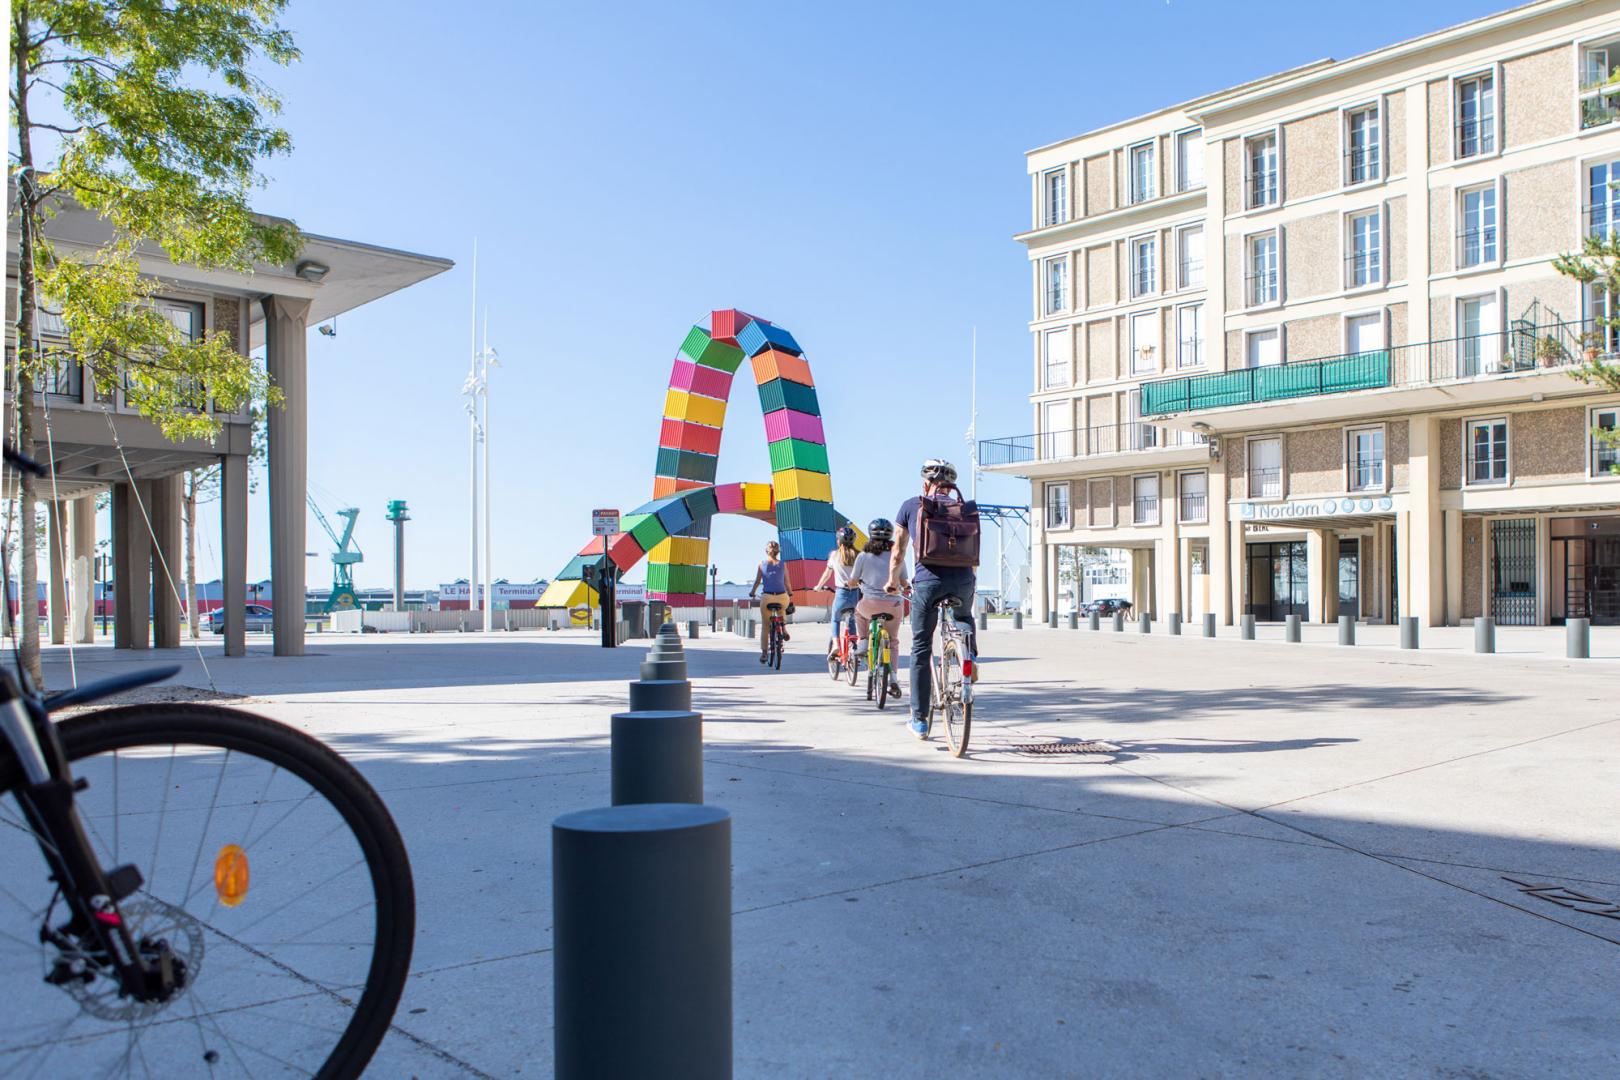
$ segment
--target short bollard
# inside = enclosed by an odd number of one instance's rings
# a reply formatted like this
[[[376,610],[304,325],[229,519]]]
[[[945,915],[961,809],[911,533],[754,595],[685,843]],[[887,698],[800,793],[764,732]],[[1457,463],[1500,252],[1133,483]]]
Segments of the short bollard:
[[[1301,630],[1301,617],[1297,614],[1290,614],[1286,617],[1285,628],[1285,641],[1289,643],[1300,643],[1302,639]]]
[[[679,804],[645,804],[584,810],[559,816],[552,825],[555,1077],[559,1080],[726,1080],[733,1075],[732,1041],[731,823],[729,814],[719,807]]]
[[[1071,611],[1067,617],[1067,625],[1069,630],[1077,630],[1079,625],[1079,613],[1076,611]]]
[[[1049,628],[1056,629],[1058,625],[1059,614],[1055,610],[1048,613],[1047,623]]]
[[[1182,618],[1180,614],[1175,612],[1170,612],[1167,617],[1167,627],[1168,633],[1172,636],[1180,636],[1182,631]]]
[[[1246,640],[1255,640],[1256,636],[1256,623],[1255,616],[1251,613],[1245,613],[1241,619],[1241,639]]]
[[[978,630],[983,631],[988,629],[988,612],[981,610],[978,615]]]
[[[1088,616],[1088,626],[1091,631],[1095,632],[1100,630],[1100,613],[1093,609]]]
[[[1419,628],[1418,617],[1414,616],[1401,617],[1399,622],[1400,630],[1400,648],[1404,650],[1415,650],[1419,648]]]
[[[1483,616],[1474,618],[1474,647],[1476,653],[1495,653],[1495,624],[1493,618]]]
[[[688,631],[687,635],[688,639],[695,640],[699,638],[699,623],[695,620],[688,620]]]
[[[1347,615],[1340,615],[1338,619],[1338,643],[1342,646],[1355,646],[1355,620],[1353,616]]]
[[[1217,616],[1213,613],[1206,613],[1203,617],[1203,636],[1207,638],[1215,638],[1217,635]]]
[[[690,710],[692,698],[692,685],[685,677],[670,679],[641,679],[629,683],[629,706],[631,712],[650,712],[685,711]]]
[[[702,715],[688,710],[616,713],[611,717],[611,801],[613,805],[649,803],[701,803],[703,799],[702,780]]]
[[[1021,609],[1016,609],[1013,613],[1013,629],[1023,629],[1023,613]]]
[[[1124,615],[1123,610],[1117,610],[1113,613],[1112,620],[1112,627],[1114,632],[1123,632],[1124,628]]]
[[[1152,622],[1150,614],[1144,613],[1139,616],[1138,623],[1138,630],[1140,634],[1150,634]]]
[[[1566,620],[1566,657],[1574,659],[1585,659],[1590,657],[1590,618],[1571,618]]]

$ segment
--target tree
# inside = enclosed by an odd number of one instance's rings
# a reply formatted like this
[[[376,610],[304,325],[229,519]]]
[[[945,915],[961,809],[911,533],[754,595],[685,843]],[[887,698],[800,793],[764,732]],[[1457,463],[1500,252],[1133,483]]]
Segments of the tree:
[[[1554,270],[1587,286],[1596,285],[1606,299],[1605,310],[1612,314],[1594,319],[1598,329],[1587,332],[1585,343],[1588,347],[1584,364],[1573,372],[1576,378],[1620,394],[1620,367],[1603,359],[1602,345],[1611,329],[1620,328],[1620,315],[1615,314],[1620,296],[1620,234],[1611,232],[1601,237],[1587,236],[1580,253],[1560,256],[1553,261]],[[1620,429],[1594,428],[1591,434],[1602,445],[1620,450]],[[1620,473],[1620,464],[1610,466],[1612,471]]]
[[[12,0],[10,106],[15,142],[10,149],[19,224],[16,440],[25,454],[34,447],[30,409],[34,385],[55,361],[40,347],[36,313],[43,302],[60,311],[70,350],[103,393],[121,384],[127,401],[172,439],[213,435],[219,426],[206,403],[231,412],[255,397],[278,401],[264,374],[223,334],[191,340],[150,303],[156,284],[138,273],[137,247],[156,244],[175,262],[245,271],[257,260],[280,263],[296,257],[300,241],[293,226],[253,214],[247,194],[261,184],[260,162],[290,150],[290,137],[267,119],[279,110],[279,99],[250,69],[264,59],[283,66],[298,58],[290,34],[276,23],[286,0]],[[60,254],[43,233],[53,212],[70,203],[92,210],[113,225],[114,240],[86,256]],[[36,680],[39,675],[37,620],[22,624],[21,658]],[[37,565],[25,556],[20,577],[24,596],[37,589]],[[21,551],[34,549],[32,514],[23,513]],[[31,506],[36,484],[21,476],[20,497]]]

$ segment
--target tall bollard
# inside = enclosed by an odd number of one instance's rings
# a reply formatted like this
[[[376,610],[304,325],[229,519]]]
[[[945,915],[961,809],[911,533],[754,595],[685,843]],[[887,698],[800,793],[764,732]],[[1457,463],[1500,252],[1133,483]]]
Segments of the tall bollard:
[[[1124,628],[1124,613],[1122,609],[1114,611],[1112,618],[1112,627],[1114,632],[1123,632]]]
[[[1023,613],[1021,609],[1015,609],[1013,613],[1013,629],[1023,629]]]
[[[731,830],[729,813],[717,807],[679,804],[646,804],[585,810],[562,815],[552,825],[555,1077],[559,1080],[727,1080],[733,1075],[732,1037]]]
[[[1419,625],[1417,616],[1400,617],[1400,648],[1404,650],[1415,650],[1419,648]]]
[[[1139,616],[1138,623],[1138,630],[1140,634],[1147,634],[1151,633],[1151,626],[1152,622],[1151,615],[1144,613]]]
[[[983,631],[988,630],[988,611],[981,610],[978,615],[978,630]]]
[[[1100,630],[1100,613],[1093,609],[1088,616],[1088,626],[1091,631],[1095,632]]]
[[[1067,617],[1067,627],[1071,630],[1077,630],[1079,626],[1079,615],[1078,611],[1070,611]]]
[[[1182,618],[1180,614],[1176,612],[1170,612],[1167,617],[1167,627],[1168,633],[1172,636],[1180,636],[1182,631]]]
[[[1482,616],[1474,618],[1474,647],[1476,653],[1495,653],[1495,629],[1494,618]]]
[[[1347,615],[1340,615],[1338,619],[1338,643],[1342,646],[1355,646],[1355,620],[1353,616]]]
[[[1241,639],[1246,640],[1255,640],[1256,636],[1256,623],[1255,616],[1251,613],[1245,613],[1241,619]]]
[[[1590,618],[1571,618],[1566,620],[1566,658],[1585,659],[1590,657]]]
[[[699,623],[695,620],[688,620],[688,631],[687,635],[689,640],[697,640],[699,636]]]
[[[1289,643],[1300,643],[1302,639],[1301,630],[1301,617],[1297,614],[1290,614],[1286,617],[1285,628],[1285,641]]]
[[[1059,616],[1057,611],[1054,610],[1049,612],[1047,622],[1049,628],[1056,629],[1058,625],[1058,620]]]
[[[1206,613],[1203,617],[1203,636],[1206,638],[1215,638],[1217,635],[1217,616],[1213,613]]]
[[[703,802],[702,714],[689,711],[636,711],[614,714],[611,719],[611,801],[614,806],[649,803],[699,803]]]

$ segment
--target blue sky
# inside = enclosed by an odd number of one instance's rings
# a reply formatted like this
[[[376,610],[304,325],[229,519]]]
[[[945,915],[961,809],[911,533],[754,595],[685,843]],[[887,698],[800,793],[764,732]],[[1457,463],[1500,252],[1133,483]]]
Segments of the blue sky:
[[[311,335],[311,486],[361,509],[362,586],[392,580],[387,500],[410,502],[408,578],[415,586],[464,577],[467,563],[466,424],[459,392],[467,368],[471,241],[478,236],[480,294],[500,356],[493,422],[496,574],[516,581],[552,576],[588,537],[592,506],[631,508],[648,499],[669,363],[688,326],[715,307],[740,307],[790,328],[817,374],[838,507],[857,519],[891,515],[931,454],[966,464],[970,338],[978,327],[980,435],[1030,431],[1029,272],[1014,233],[1028,227],[1027,149],[1320,57],[1343,58],[1501,9],[1497,2],[1367,0],[1347,10],[1271,0],[1013,4],[768,4],[352,3],[294,0],[285,17],[305,55],[301,64],[269,75],[284,97],[295,153],[274,163],[257,204],[316,232],[451,257],[456,270],[340,319],[336,338]],[[756,395],[738,378],[722,452],[720,481],[769,479]],[[754,521],[720,518],[713,547],[723,578],[749,576],[768,531]],[[262,495],[254,507],[250,576],[269,573]],[[986,477],[981,501],[1027,502],[1027,484]],[[310,583],[327,581],[326,541],[311,520]],[[200,577],[217,574],[216,536],[202,548]]]

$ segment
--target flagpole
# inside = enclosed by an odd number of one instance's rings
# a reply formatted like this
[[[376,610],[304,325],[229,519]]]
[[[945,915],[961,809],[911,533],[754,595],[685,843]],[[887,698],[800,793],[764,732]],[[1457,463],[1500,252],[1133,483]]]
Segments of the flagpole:
[[[487,633],[493,629],[493,570],[491,521],[492,501],[490,459],[490,411],[489,388],[491,361],[488,337],[488,310],[486,304],[483,323],[483,378],[481,386],[481,396],[483,400],[483,422],[482,426],[483,446],[484,565],[485,581],[483,612],[483,630]]]
[[[972,472],[971,492],[973,500],[977,501],[977,483],[979,475],[979,465],[976,428],[977,420],[976,394],[977,388],[976,369],[976,325],[972,329],[971,394],[971,418],[969,431]]]
[[[471,395],[468,402],[470,449],[469,476],[470,517],[470,565],[468,602],[470,609],[476,607],[478,600],[479,572],[479,423],[477,391],[478,370],[477,237],[473,241],[472,271],[472,304],[470,365],[467,385],[464,392]]]

